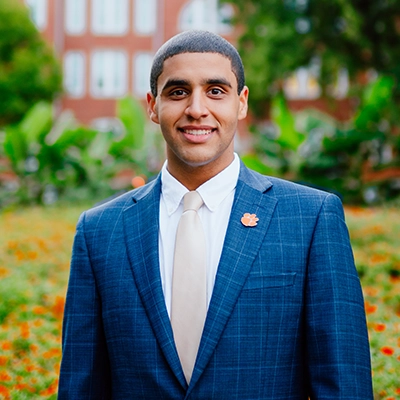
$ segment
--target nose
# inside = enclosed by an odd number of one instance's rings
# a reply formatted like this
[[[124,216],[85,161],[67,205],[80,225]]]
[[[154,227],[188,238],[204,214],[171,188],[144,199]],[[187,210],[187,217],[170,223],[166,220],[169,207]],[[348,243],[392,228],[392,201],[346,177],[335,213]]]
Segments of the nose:
[[[206,102],[206,99],[201,92],[198,92],[194,91],[189,98],[189,101],[186,109],[185,112],[186,115],[196,120],[197,120],[203,117],[206,117],[209,113]]]

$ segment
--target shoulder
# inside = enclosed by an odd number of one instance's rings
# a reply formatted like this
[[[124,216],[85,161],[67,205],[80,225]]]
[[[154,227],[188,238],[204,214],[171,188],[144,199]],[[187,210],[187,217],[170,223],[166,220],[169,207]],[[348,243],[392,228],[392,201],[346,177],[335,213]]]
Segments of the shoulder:
[[[242,165],[241,172],[239,178],[246,184],[262,192],[269,197],[274,197],[281,207],[292,208],[295,210],[303,209],[309,209],[316,212],[325,207],[340,210],[342,209],[342,203],[339,197],[334,193],[312,187],[302,184],[275,177],[263,175]]]
[[[159,192],[159,178],[156,179],[139,188],[129,191],[111,199],[107,199],[96,205],[92,208],[87,210],[81,215],[81,219],[85,219],[86,223],[100,220],[114,220],[127,209],[139,200],[158,190]]]

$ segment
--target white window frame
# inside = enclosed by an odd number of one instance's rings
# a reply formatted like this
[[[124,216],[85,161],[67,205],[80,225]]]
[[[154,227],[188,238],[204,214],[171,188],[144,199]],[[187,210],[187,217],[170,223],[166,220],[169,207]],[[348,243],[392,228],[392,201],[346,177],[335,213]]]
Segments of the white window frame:
[[[135,96],[139,98],[145,98],[148,91],[150,91],[150,71],[154,55],[149,52],[139,52],[134,55],[133,60],[133,91]]]
[[[129,28],[129,10],[130,0],[92,0],[91,24],[92,30],[95,35],[122,36],[128,32]]]
[[[151,35],[156,32],[157,26],[157,0],[134,0],[133,15],[133,21],[134,31],[139,35]]]
[[[86,32],[87,20],[87,0],[64,0],[65,2],[64,17],[65,15],[65,28],[66,32],[70,35],[81,35]]]
[[[91,56],[90,81],[91,95],[95,98],[116,98],[124,96],[127,92],[128,81],[127,77],[128,63],[128,58],[125,52],[121,50],[111,49],[100,49],[94,51]],[[102,85],[98,85],[100,80],[102,80]]]
[[[30,11],[30,15],[32,20],[38,29],[38,30],[42,31],[46,29],[48,24],[48,0],[25,0],[25,4],[26,3]]]
[[[321,88],[320,88],[316,74],[312,70],[312,68],[306,67],[300,67],[285,81],[284,86],[284,91],[287,98],[291,100],[313,100],[319,98],[321,94]]]
[[[64,87],[69,97],[76,98],[81,98],[85,96],[86,90],[86,57],[83,51],[74,51],[72,50],[65,53],[64,58]]]

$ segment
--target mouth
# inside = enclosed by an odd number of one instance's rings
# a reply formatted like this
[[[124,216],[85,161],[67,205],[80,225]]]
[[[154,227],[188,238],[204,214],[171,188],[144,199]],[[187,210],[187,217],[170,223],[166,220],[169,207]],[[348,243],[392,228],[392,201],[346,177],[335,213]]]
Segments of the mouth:
[[[211,128],[193,129],[194,128],[187,129],[183,128],[179,128],[179,131],[187,135],[200,136],[204,136],[209,135],[216,130],[215,128]]]

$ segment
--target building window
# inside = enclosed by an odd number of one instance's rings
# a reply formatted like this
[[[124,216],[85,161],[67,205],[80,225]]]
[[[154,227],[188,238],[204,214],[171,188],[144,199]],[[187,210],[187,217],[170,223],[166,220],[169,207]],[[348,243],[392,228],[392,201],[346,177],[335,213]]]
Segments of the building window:
[[[83,97],[85,93],[85,57],[83,53],[78,51],[70,51],[65,54],[64,61],[64,86],[68,94],[72,97]]]
[[[122,35],[126,33],[128,29],[128,22],[129,18],[128,9],[129,5],[128,0],[92,0],[92,29],[95,34],[102,35]]]
[[[91,61],[91,92],[94,97],[101,97],[106,98],[123,96],[127,90],[127,56],[121,51],[103,50],[105,51],[97,51],[93,53]]]
[[[31,18],[39,30],[44,30],[47,26],[48,11],[48,7],[47,0],[26,0],[26,4],[27,4],[30,10],[30,14]]]
[[[86,14],[87,4],[86,0],[65,0],[65,25],[67,33],[73,35],[79,35],[84,33],[86,28]]]
[[[150,53],[137,53],[133,61],[134,69],[133,74],[134,90],[134,94],[139,98],[145,98],[147,93],[150,89],[150,71],[153,59],[153,55]]]
[[[219,7],[218,12],[218,33],[223,34],[227,34],[232,33],[233,30],[232,21],[234,17],[234,8],[232,4],[224,3]]]
[[[157,0],[146,0],[148,1],[140,0],[135,0],[134,3],[135,4],[134,11],[134,24],[135,30],[138,34],[145,35],[150,35],[155,32],[156,28],[157,16]]]
[[[179,30],[184,31],[194,29],[200,29],[218,33],[228,33],[232,31],[232,27],[230,22],[233,17],[234,10],[231,4],[223,4],[219,5],[219,0],[190,0],[183,8],[179,17]]]
[[[316,99],[320,97],[321,91],[320,87],[318,83],[318,75],[314,73],[311,68],[300,67],[284,82],[284,91],[287,98],[291,100],[309,100]]]

